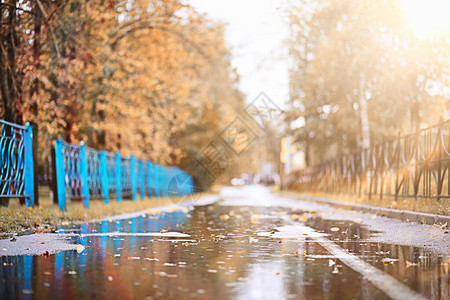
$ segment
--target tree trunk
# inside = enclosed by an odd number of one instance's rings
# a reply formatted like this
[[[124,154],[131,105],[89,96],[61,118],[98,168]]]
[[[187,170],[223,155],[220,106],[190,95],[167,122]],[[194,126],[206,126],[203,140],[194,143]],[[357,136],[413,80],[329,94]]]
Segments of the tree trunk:
[[[370,128],[368,114],[367,102],[367,98],[365,88],[365,80],[363,76],[361,74],[359,81],[359,104],[360,108],[361,128],[361,132],[362,136],[361,141],[361,148],[365,149],[370,148]]]
[[[16,27],[16,9],[15,9],[17,0],[10,0],[0,6],[0,14],[3,28],[0,29],[0,39],[1,43],[0,52],[0,89],[2,98],[4,113],[3,118],[7,121],[15,123],[19,123],[19,115],[16,106],[16,79],[17,79],[15,67],[15,52],[17,43],[16,38],[15,25]],[[4,20],[3,16],[7,16]]]

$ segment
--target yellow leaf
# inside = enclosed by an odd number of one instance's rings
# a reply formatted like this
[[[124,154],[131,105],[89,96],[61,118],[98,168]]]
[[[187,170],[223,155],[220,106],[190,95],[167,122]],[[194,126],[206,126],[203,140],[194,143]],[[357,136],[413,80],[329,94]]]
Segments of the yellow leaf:
[[[85,246],[80,244],[78,244],[77,247],[77,252],[80,253],[84,251],[85,250]]]
[[[228,220],[230,218],[229,215],[225,214],[223,215],[221,215],[220,218],[222,220]]]

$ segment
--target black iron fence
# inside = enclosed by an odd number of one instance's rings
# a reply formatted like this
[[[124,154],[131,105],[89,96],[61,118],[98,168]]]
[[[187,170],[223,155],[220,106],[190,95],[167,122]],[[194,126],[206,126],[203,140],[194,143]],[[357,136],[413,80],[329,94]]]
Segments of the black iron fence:
[[[342,156],[336,159],[320,163],[314,167],[301,173],[297,182],[302,190],[317,191],[336,193],[352,193],[360,195],[366,195],[370,198],[377,197],[381,199],[386,196],[392,197],[396,199],[400,197],[423,198],[432,198],[437,199],[450,198],[450,183],[449,176],[450,154],[450,120],[431,127],[423,129],[415,133],[399,137],[395,139],[367,149],[362,149],[352,154]]]

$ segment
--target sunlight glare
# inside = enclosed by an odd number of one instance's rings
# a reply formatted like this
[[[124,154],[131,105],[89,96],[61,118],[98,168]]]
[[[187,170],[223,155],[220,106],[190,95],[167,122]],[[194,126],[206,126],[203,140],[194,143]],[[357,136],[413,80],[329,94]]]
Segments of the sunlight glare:
[[[417,36],[422,38],[426,38],[433,35],[450,34],[450,19],[449,15],[450,11],[450,0],[401,0],[403,8],[404,6],[404,11],[412,26]]]

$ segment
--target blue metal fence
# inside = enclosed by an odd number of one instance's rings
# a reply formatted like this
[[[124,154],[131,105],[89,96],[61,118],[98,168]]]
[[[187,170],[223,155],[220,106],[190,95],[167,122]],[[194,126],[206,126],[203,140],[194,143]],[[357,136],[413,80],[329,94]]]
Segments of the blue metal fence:
[[[135,155],[125,156],[117,152],[113,154],[105,151],[88,148],[84,144],[79,145],[69,144],[58,138],[55,144],[56,185],[59,206],[62,211],[66,208],[66,199],[75,200],[82,200],[85,207],[89,207],[89,199],[101,199],[107,204],[112,197],[119,202],[125,197],[135,201],[139,192],[142,200],[146,196],[150,197],[171,196],[181,196],[191,194],[193,190],[193,184],[191,176],[177,168],[172,168],[154,164],[148,160],[136,160]]]
[[[0,198],[13,198],[11,197],[25,198],[26,207],[34,207],[34,176],[33,172],[34,168],[33,160],[32,137],[32,129],[29,123],[24,126],[19,125],[0,120],[0,147],[1,151],[0,160]]]

